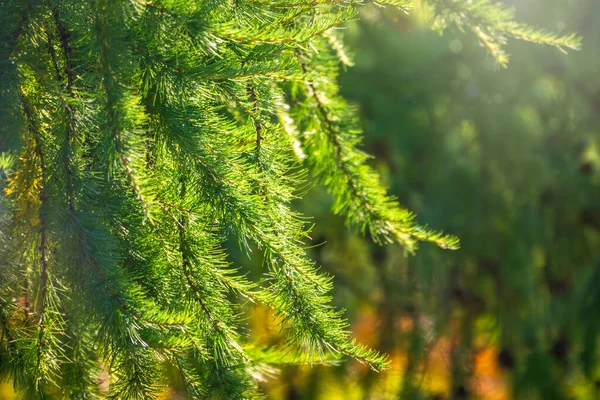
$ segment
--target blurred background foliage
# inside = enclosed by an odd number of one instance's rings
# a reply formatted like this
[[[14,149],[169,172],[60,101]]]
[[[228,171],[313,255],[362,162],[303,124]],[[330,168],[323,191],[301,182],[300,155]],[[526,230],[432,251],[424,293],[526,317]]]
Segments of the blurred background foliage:
[[[595,399],[600,398],[600,371],[598,341],[600,329],[600,45],[600,3],[596,0],[514,0],[518,20],[555,31],[576,31],[584,36],[583,50],[566,56],[551,48],[514,41],[509,44],[511,64],[501,70],[469,34],[447,33],[441,36],[428,30],[418,19],[377,7],[363,8],[363,19],[346,29],[347,48],[355,53],[355,65],[339,77],[344,96],[358,106],[365,128],[366,147],[391,192],[423,222],[461,237],[461,249],[452,253],[426,244],[413,256],[406,256],[398,246],[381,247],[344,228],[343,220],[330,214],[331,199],[317,186],[297,207],[314,218],[312,257],[335,277],[335,302],[346,307],[357,339],[391,355],[393,368],[379,375],[351,361],[338,367],[291,368],[264,385],[272,399]],[[257,340],[268,343],[274,333],[268,319],[256,313],[251,321]]]
[[[372,6],[363,8],[363,18],[346,29],[347,48],[355,53],[355,65],[339,77],[344,96],[358,107],[365,129],[365,148],[390,190],[402,204],[417,213],[419,221],[461,237],[461,250],[448,251],[426,244],[413,256],[404,254],[399,246],[379,246],[345,228],[343,219],[330,214],[331,198],[317,185],[297,207],[307,215],[315,216],[311,254],[324,271],[335,276],[333,296],[338,307],[345,306],[357,340],[391,354],[392,368],[377,375],[354,361],[331,366],[290,367],[265,379],[263,388],[271,399],[575,399],[600,399],[599,333],[600,329],[600,26],[599,0],[510,0],[517,8],[517,20],[557,31],[577,31],[584,37],[583,50],[566,55],[547,47],[511,40],[508,49],[512,56],[508,69],[500,69],[470,35],[433,33],[415,17]],[[279,329],[266,310],[249,306],[248,323],[253,340],[262,345],[274,344]],[[239,255],[235,261],[245,263],[258,278],[262,274],[261,263]],[[10,398],[10,385],[0,386],[0,398]],[[164,398],[178,398],[175,389]]]

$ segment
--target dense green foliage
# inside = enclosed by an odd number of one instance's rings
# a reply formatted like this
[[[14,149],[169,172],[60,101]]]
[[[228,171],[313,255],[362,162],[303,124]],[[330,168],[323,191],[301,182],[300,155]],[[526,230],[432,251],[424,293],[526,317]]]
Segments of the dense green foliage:
[[[175,368],[191,398],[250,398],[258,396],[257,382],[270,365],[325,361],[333,354],[351,356],[378,372],[387,366],[387,357],[351,340],[344,317],[330,303],[331,277],[319,272],[304,250],[309,234],[305,219],[289,205],[303,193],[308,170],[334,197],[333,211],[378,242],[398,242],[410,253],[419,241],[429,241],[445,248],[456,248],[458,240],[418,225],[413,215],[387,194],[360,147],[361,125],[338,92],[335,80],[341,63],[348,63],[339,33],[334,28],[354,18],[361,1],[258,1],[4,1],[1,8],[1,159],[2,179],[0,251],[0,378],[9,378],[27,395],[66,398],[92,398],[100,395],[99,372],[109,372],[110,398],[153,398],[165,384],[164,364]],[[560,37],[516,24],[509,10],[489,1],[431,0],[421,2],[383,1],[404,10],[417,5],[435,28],[469,28],[502,66],[507,60],[502,48],[507,36],[564,47],[578,48],[578,39],[570,35]],[[277,347],[262,349],[247,340],[240,314],[243,299],[272,308],[286,340]],[[247,279],[245,271],[231,267],[221,243],[234,239],[243,251],[261,250],[265,274],[257,281]]]

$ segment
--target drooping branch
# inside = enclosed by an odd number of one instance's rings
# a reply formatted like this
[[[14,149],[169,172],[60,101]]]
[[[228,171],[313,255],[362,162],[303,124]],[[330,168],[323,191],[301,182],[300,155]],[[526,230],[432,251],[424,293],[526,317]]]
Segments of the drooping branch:
[[[367,165],[367,155],[358,148],[360,144],[360,130],[355,119],[347,110],[347,106],[337,93],[337,87],[325,77],[318,89],[312,80],[306,80],[306,95],[315,109],[308,109],[299,119],[316,130],[315,135],[306,135],[304,141],[309,150],[307,157],[313,172],[335,197],[334,212],[344,214],[349,223],[360,226],[363,231],[368,229],[373,239],[378,242],[391,242],[395,240],[402,244],[408,251],[414,251],[418,241],[430,241],[444,248],[457,248],[459,240],[449,235],[432,231],[416,224],[412,213],[398,206],[396,199],[388,195],[379,182],[379,175]],[[310,69],[302,50],[295,50],[303,73],[309,75]]]
[[[102,87],[104,92],[106,103],[107,122],[109,134],[112,144],[111,150],[116,153],[119,161],[127,176],[136,196],[143,208],[145,214],[152,222],[151,216],[149,200],[143,192],[141,184],[128,160],[131,156],[126,153],[126,144],[123,137],[127,129],[135,128],[131,126],[123,126],[128,122],[128,116],[123,108],[124,102],[122,98],[124,94],[121,88],[122,83],[116,81],[118,72],[117,66],[113,63],[109,48],[108,37],[106,10],[102,10],[97,12],[95,20],[97,39],[100,46],[100,54],[102,74]],[[125,21],[116,21],[124,25]]]

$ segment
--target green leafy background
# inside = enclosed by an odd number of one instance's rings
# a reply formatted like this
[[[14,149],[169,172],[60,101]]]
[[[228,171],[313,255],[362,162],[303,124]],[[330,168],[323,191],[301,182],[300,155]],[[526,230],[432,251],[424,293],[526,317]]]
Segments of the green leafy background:
[[[356,64],[339,77],[343,95],[359,107],[365,133],[366,151],[375,156],[371,163],[380,171],[391,193],[418,215],[418,220],[461,238],[461,250],[449,251],[423,244],[415,256],[406,257],[398,246],[379,247],[344,229],[343,220],[329,214],[331,199],[317,187],[299,207],[308,215],[315,215],[312,254],[334,278],[336,304],[346,307],[356,335],[364,342],[391,354],[393,368],[378,375],[350,362],[335,370],[321,367],[283,372],[277,383],[266,383],[274,399],[423,399],[470,398],[493,399],[595,399],[599,394],[598,340],[600,329],[600,145],[600,25],[600,3],[593,0],[514,2],[519,20],[552,30],[578,31],[584,38],[582,51],[564,55],[551,48],[519,42],[509,43],[510,62],[506,70],[500,67],[469,34],[446,33],[439,36],[403,14],[375,8],[363,9],[364,20],[351,26],[346,34]]]

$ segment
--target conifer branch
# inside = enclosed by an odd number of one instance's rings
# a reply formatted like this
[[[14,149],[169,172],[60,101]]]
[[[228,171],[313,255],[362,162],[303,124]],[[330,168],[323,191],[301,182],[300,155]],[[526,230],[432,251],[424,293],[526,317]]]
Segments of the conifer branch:
[[[188,256],[189,250],[186,235],[185,225],[188,224],[184,216],[179,221],[179,250],[181,254],[182,270],[188,285],[193,294],[193,298],[200,306],[207,319],[214,330],[218,335],[228,341],[227,345],[234,349],[243,360],[248,360],[240,345],[231,338],[228,329],[225,325],[226,322],[218,320],[209,309],[202,295],[198,286],[194,281],[191,274],[191,263]],[[215,358],[217,362],[222,362],[226,365],[231,361],[226,359],[221,354],[216,354]],[[186,191],[186,184],[182,181],[180,197],[185,199]]]
[[[452,25],[460,29],[468,29],[474,32],[480,42],[496,60],[500,66],[506,67],[509,59],[504,49],[507,35],[522,40],[554,46],[563,52],[567,49],[578,50],[581,46],[581,38],[574,34],[560,35],[551,33],[521,24],[514,21],[514,10],[500,3],[496,3],[489,0],[424,0],[424,9],[429,9],[433,26],[438,29],[443,29]]]
[[[72,144],[75,135],[74,128],[75,114],[71,102],[75,100],[73,69],[70,56],[72,50],[69,41],[70,35],[60,19],[58,10],[54,9],[53,13],[55,24],[59,34],[65,66],[65,74],[67,78],[66,90],[72,100],[64,102],[63,108],[66,117],[65,128],[65,135],[61,151],[61,161],[66,183],[65,188],[68,204],[68,225],[77,241],[72,244],[76,252],[79,252],[79,260],[75,263],[79,268],[91,270],[104,289],[105,299],[116,305],[116,310],[130,317],[133,321],[142,319],[134,312],[132,313],[129,306],[118,291],[111,287],[108,277],[100,267],[97,259],[91,251],[92,245],[89,238],[89,229],[84,228],[81,224],[75,201],[75,189],[74,184]],[[114,388],[114,392],[126,398],[130,397],[130,393],[145,393],[148,398],[152,398],[155,387],[151,383],[154,373],[153,361],[145,348],[146,344],[139,336],[138,329],[135,324],[125,322],[125,329],[131,338],[113,338],[105,351],[115,351],[111,358],[122,366],[126,365],[130,375],[118,381]],[[106,315],[100,324],[123,323],[122,317],[113,322]],[[96,283],[88,279],[84,282],[87,289],[91,291]],[[147,371],[141,369],[142,363]],[[56,79],[62,80],[59,74]]]
[[[263,127],[263,123],[259,120],[257,115],[259,111],[258,97],[255,90],[254,85],[250,84],[247,89],[252,101],[252,105],[253,109],[252,113],[249,114],[253,121],[255,127],[256,133],[256,152],[257,160],[259,160],[261,142],[264,138],[262,135]]]
[[[297,333],[295,341],[306,342],[310,349],[317,351],[323,346],[350,355],[368,364],[376,370],[382,369],[386,363],[379,356],[354,345],[350,346],[343,345],[347,335],[344,330],[344,324],[336,313],[321,317],[318,321],[312,318],[318,318],[319,312],[328,312],[330,306],[325,306],[325,299],[321,298],[321,293],[327,292],[330,286],[329,279],[315,276],[300,266],[309,263],[301,256],[303,252],[299,248],[293,251],[285,250],[277,243],[278,231],[277,227],[263,230],[261,221],[255,221],[241,206],[241,202],[235,194],[231,193],[227,196],[231,201],[230,206],[250,230],[251,235],[275,257],[283,263],[283,268],[295,271],[292,275],[279,275],[279,282],[288,282],[289,288],[294,288],[294,281],[298,279],[309,283],[311,288],[304,287],[303,293],[295,291],[279,292],[266,303],[271,305],[277,313],[285,313]],[[298,307],[294,307],[287,311],[282,308],[287,301],[294,300],[296,305],[308,304],[306,297],[310,290],[316,297],[311,300],[325,309],[318,312],[313,308],[305,312],[299,312]],[[209,169],[211,178],[214,183],[222,182],[222,177],[214,174],[215,168]],[[284,243],[292,244],[296,239],[284,236],[278,239]],[[220,188],[231,190],[235,187],[227,185]],[[202,159],[197,150],[194,154],[196,159]],[[293,231],[290,227],[294,224],[286,218],[290,225],[286,228]],[[327,333],[329,328],[336,334]],[[276,271],[281,271],[280,267],[274,267]],[[271,231],[274,238],[268,237]],[[209,163],[202,161],[204,167]],[[283,205],[276,205],[281,210]],[[178,144],[183,145],[183,141]]]
[[[64,62],[65,74],[67,78],[67,83],[66,87],[68,95],[72,98],[76,97],[73,90],[74,81],[74,77],[73,68],[71,62],[71,54],[72,50],[71,46],[69,42],[70,35],[66,28],[61,21],[58,9],[53,9],[53,15],[56,27],[59,34],[59,40],[62,47],[62,53],[64,58]],[[56,78],[60,81],[63,80],[59,73]]]
[[[70,103],[68,100],[63,100],[64,104],[65,124],[65,133],[63,147],[63,153],[62,166],[64,169],[66,181],[66,194],[70,212],[75,212],[73,174],[71,164],[69,160],[70,156],[74,133],[72,124],[74,119],[74,112]],[[62,22],[60,18],[58,9],[54,9],[52,12],[56,28],[59,34],[59,38],[62,48],[62,55],[64,59],[65,74],[67,78],[66,88],[68,95],[71,99],[75,99],[75,94],[73,90],[74,77],[70,57],[71,49],[69,41],[69,34]],[[61,83],[62,77],[58,69],[56,78]]]
[[[60,82],[62,81],[62,76],[58,62],[56,51],[55,46],[54,48],[53,36],[51,32],[47,32],[47,36],[48,52],[51,58],[52,65],[54,69],[57,80]]]
[[[146,195],[143,194],[142,187],[129,162],[122,136],[125,132],[125,127],[121,125],[129,118],[123,111],[124,102],[121,98],[121,94],[117,87],[121,84],[115,81],[116,71],[113,71],[113,67],[109,53],[106,23],[104,20],[107,17],[99,14],[103,11],[98,11],[96,16],[97,38],[100,48],[102,72],[103,73],[102,84],[106,100],[107,119],[107,123],[110,134],[111,146],[111,151],[115,152],[117,156],[146,215],[151,222],[152,220],[150,205]],[[125,23],[125,21],[118,20],[117,23]]]
[[[331,305],[332,278],[322,273],[306,254],[307,220],[290,206],[307,185],[307,172],[297,164],[303,160],[334,196],[334,210],[381,242],[396,240],[412,251],[420,239],[453,248],[455,239],[423,228],[387,194],[360,147],[361,130],[354,114],[339,94],[335,81],[339,63],[352,64],[343,47],[341,30],[331,30],[357,16],[362,0],[239,0],[236,7],[222,7],[219,2],[165,1],[97,2],[15,0],[5,7],[13,20],[0,28],[7,42],[2,50],[10,64],[1,92],[9,106],[2,106],[2,131],[14,136],[19,160],[5,190],[9,217],[1,219],[9,234],[0,236],[0,254],[12,257],[1,265],[11,271],[0,296],[0,378],[9,377],[30,394],[43,394],[53,381],[60,382],[63,397],[86,398],[100,396],[96,374],[108,364],[111,399],[153,399],[160,388],[162,362],[169,359],[179,370],[191,397],[234,399],[258,398],[256,383],[265,363],[271,365],[319,361],[327,353],[349,356],[377,371],[386,368],[388,358],[353,341],[343,314]],[[565,48],[576,47],[577,37],[554,35],[513,22],[511,13],[485,0],[427,0],[421,3],[434,7],[432,26],[442,28],[452,25],[470,31],[501,60],[505,39],[513,37]],[[227,296],[232,293],[270,308],[281,320],[291,349],[298,350],[297,357],[282,357],[278,351],[253,349],[238,328],[239,306]],[[265,279],[250,282],[244,270],[231,268],[222,242],[234,238],[248,255],[256,247],[264,251]],[[391,5],[404,10],[417,3],[407,0],[380,0],[374,5]],[[29,237],[25,247],[15,238]]]
[[[41,395],[44,391],[42,384],[46,382],[51,382],[51,376],[58,368],[57,358],[61,356],[62,351],[60,350],[61,340],[58,336],[63,333],[62,320],[58,311],[58,303],[52,283],[49,276],[49,227],[48,214],[49,210],[47,162],[43,147],[42,133],[35,118],[35,111],[27,98],[26,94],[21,91],[20,96],[23,112],[26,122],[26,127],[32,142],[36,166],[35,175],[31,177],[38,182],[36,192],[38,200],[37,207],[37,233],[32,257],[38,262],[33,264],[39,266],[39,282],[36,288],[36,292],[34,309],[36,317],[35,326],[37,333],[35,339],[32,338],[35,352],[32,376],[34,380],[34,390]],[[29,302],[26,297],[25,304],[26,312],[29,312]],[[28,276],[25,288],[29,291]],[[39,234],[39,243],[37,239]]]
[[[14,321],[9,314],[11,304],[4,299],[3,296],[0,296],[0,345],[6,346],[2,353],[5,360],[0,366],[0,377],[13,379],[22,383],[33,384],[23,372],[24,366],[24,362],[23,358],[25,353],[19,346],[16,335],[12,329],[16,329]]]
[[[9,50],[8,53],[9,57],[13,52],[15,47],[17,47],[19,39],[25,30],[31,13],[35,4],[36,0],[28,0],[26,5],[19,19],[16,29],[12,35],[13,49]]]
[[[47,224],[46,215],[47,211],[46,176],[46,166],[44,156],[39,137],[34,134],[36,152],[40,165],[41,181],[39,199],[40,197],[39,220],[40,241],[39,250],[40,276],[40,292],[38,296],[38,303],[35,308],[38,314],[38,336],[36,345],[37,347],[37,358],[36,373],[38,380],[42,379],[41,372],[41,365],[43,354],[43,343],[45,339],[45,320],[47,303],[48,281],[47,234]],[[31,118],[29,111],[25,106],[27,117]]]
[[[314,172],[336,198],[334,212],[345,214],[347,222],[360,225],[363,231],[367,228],[374,240],[379,242],[396,240],[408,250],[413,252],[419,240],[430,241],[444,248],[457,248],[458,240],[451,236],[429,231],[415,224],[413,214],[398,207],[395,203],[395,199],[391,198],[379,184],[377,174],[366,165],[367,156],[355,147],[360,144],[359,130],[352,116],[347,113],[347,107],[337,94],[337,88],[329,81],[320,81],[321,87],[328,91],[328,106],[323,95],[318,92],[314,82],[306,81],[307,97],[312,98],[315,110],[306,112],[299,117],[305,120],[305,125],[317,131],[306,135],[305,143],[310,150],[308,160]],[[303,73],[309,73],[308,65],[303,59],[304,55],[298,50],[297,54]],[[311,125],[310,119],[317,120],[316,125]],[[333,115],[336,110],[343,115]]]
[[[40,163],[39,168],[42,172],[42,186],[37,199],[42,203],[38,211],[38,217],[40,225],[40,231],[41,243],[38,249],[40,252],[40,263],[42,271],[40,273],[43,283],[42,287],[44,288],[43,292],[42,301],[45,301],[45,286],[47,277],[46,268],[47,268],[45,250],[46,252],[46,229],[44,208],[46,200],[43,190],[45,178],[45,164],[42,152],[38,129],[35,125],[32,113],[28,102],[23,92],[19,91],[20,99],[27,125],[27,129],[33,137],[35,154]],[[27,266],[24,271],[23,293],[22,294],[24,298],[23,305],[25,321],[28,323],[31,311],[31,307],[29,297],[30,289],[29,276]]]

